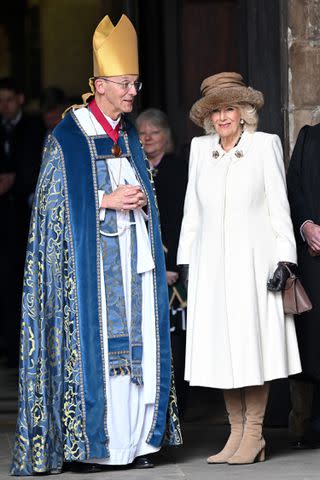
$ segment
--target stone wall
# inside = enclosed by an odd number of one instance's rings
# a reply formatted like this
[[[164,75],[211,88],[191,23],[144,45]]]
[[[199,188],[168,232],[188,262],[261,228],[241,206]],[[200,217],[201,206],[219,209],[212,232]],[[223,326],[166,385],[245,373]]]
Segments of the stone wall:
[[[288,0],[288,77],[289,87],[288,110],[290,152],[292,151],[296,138],[301,127],[306,124],[313,125],[320,122],[320,0]]]

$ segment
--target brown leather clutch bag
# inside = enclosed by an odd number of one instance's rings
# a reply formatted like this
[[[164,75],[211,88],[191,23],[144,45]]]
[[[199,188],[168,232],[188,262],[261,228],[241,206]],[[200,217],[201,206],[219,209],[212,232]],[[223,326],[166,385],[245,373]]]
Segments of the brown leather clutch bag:
[[[289,271],[290,275],[286,282],[285,286],[282,292],[283,305],[284,313],[298,315],[312,309],[312,304],[305,290],[300,281],[297,277],[290,269],[286,264],[286,267]]]

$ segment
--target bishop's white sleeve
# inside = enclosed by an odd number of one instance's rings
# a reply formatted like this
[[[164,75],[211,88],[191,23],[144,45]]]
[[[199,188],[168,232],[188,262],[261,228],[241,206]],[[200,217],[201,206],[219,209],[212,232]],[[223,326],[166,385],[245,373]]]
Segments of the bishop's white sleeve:
[[[290,215],[290,209],[288,201],[282,147],[280,139],[277,135],[267,135],[263,153],[264,157],[264,168],[265,190],[272,227],[276,235],[277,243],[276,260],[297,263],[296,251],[296,247],[292,223]]]
[[[197,233],[199,221],[199,208],[196,190],[197,170],[197,162],[199,154],[199,150],[197,147],[197,138],[193,138],[191,145],[189,163],[188,183],[186,193],[184,207],[184,213],[181,228],[177,257],[177,264],[180,265],[190,263],[191,250]]]

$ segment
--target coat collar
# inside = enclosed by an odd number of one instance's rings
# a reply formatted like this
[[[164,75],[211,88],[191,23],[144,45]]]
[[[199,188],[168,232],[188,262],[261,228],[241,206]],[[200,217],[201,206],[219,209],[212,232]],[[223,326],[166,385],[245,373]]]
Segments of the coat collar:
[[[213,154],[214,158],[222,158],[225,154],[231,155],[239,159],[246,155],[251,145],[253,138],[254,134],[244,131],[238,145],[227,152],[225,152],[219,142],[219,135],[214,134],[213,139]]]

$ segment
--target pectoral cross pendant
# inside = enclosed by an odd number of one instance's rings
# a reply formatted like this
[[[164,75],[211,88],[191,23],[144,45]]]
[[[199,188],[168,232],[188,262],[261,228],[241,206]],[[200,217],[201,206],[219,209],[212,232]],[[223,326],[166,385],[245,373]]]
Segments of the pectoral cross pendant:
[[[119,157],[122,153],[120,146],[116,143],[115,142],[111,150],[113,156],[114,155],[115,157]]]

